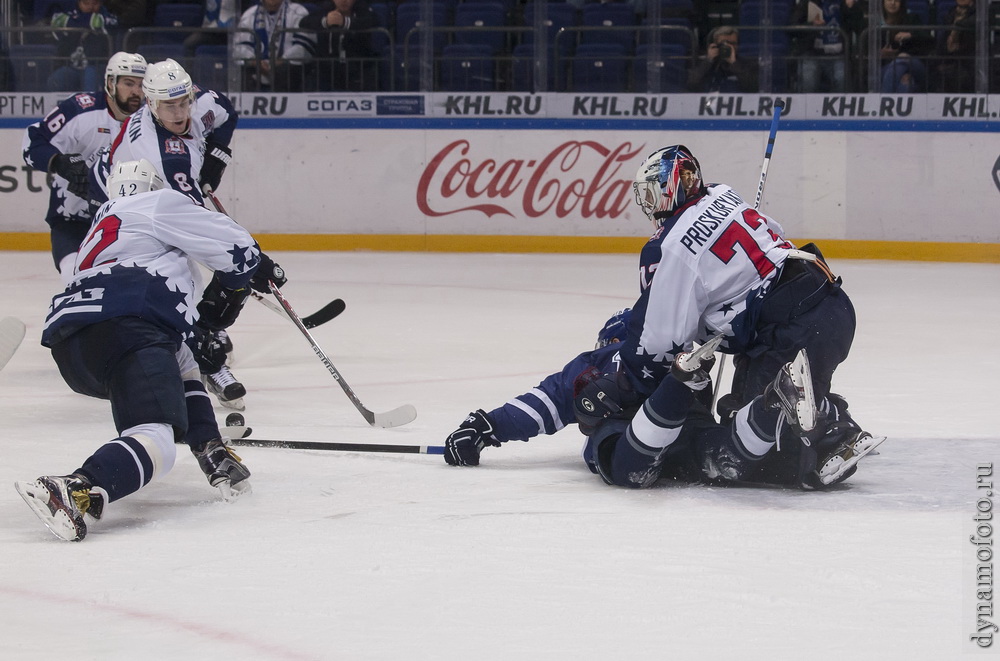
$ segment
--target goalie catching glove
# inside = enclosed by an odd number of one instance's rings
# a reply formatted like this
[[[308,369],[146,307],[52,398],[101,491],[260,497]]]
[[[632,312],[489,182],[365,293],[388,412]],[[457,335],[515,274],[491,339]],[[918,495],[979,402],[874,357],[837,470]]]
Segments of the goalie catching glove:
[[[207,194],[216,191],[221,183],[221,179],[226,168],[231,161],[232,151],[224,145],[210,142],[206,144],[204,162],[199,175],[199,179],[203,192]]]
[[[57,154],[50,160],[49,170],[57,174],[67,180],[70,193],[89,201],[89,189],[88,168],[82,155],[77,153]]]
[[[250,280],[250,287],[259,292],[265,294],[271,293],[268,281],[273,282],[279,289],[287,283],[287,278],[283,269],[276,263],[268,257],[265,253],[260,252],[260,264]]]
[[[463,422],[460,427],[449,435],[445,443],[444,458],[449,465],[458,466],[479,466],[481,449],[486,445],[498,447],[502,444],[495,436],[493,423],[481,408],[468,416]]]

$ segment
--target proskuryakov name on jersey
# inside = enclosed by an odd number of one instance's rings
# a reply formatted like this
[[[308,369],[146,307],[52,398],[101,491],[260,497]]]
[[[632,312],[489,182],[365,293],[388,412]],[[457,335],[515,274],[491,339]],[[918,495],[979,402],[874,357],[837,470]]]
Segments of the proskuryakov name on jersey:
[[[745,204],[741,197],[733,190],[729,190],[721,195],[693,221],[686,231],[679,238],[679,242],[692,254],[697,254],[700,248],[708,242],[716,228],[725,222],[734,210]]]

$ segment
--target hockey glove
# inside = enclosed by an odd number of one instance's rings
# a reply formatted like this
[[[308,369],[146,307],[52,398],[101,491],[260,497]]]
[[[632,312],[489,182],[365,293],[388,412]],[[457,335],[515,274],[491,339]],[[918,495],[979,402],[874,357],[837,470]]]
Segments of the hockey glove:
[[[260,264],[250,280],[250,286],[255,290],[264,294],[270,294],[271,292],[267,281],[272,281],[279,288],[283,287],[287,282],[284,270],[264,253],[260,252]]]
[[[199,324],[195,328],[195,334],[189,344],[201,372],[205,374],[214,374],[222,369],[226,361],[227,355],[225,346],[216,335]]]
[[[227,147],[217,143],[209,143],[206,146],[204,162],[199,175],[199,180],[204,193],[214,192],[218,189],[225,169],[231,161],[232,151]]]
[[[56,154],[50,162],[49,169],[68,181],[68,190],[75,195],[89,201],[89,187],[88,168],[83,157],[77,153],[70,154]]]
[[[449,435],[445,442],[444,459],[449,465],[458,466],[475,466],[479,465],[481,451],[485,445],[499,447],[502,443],[495,437],[493,424],[482,408],[472,413],[465,419],[460,427]]]
[[[197,307],[199,314],[198,326],[215,331],[222,330],[232,325],[236,320],[250,293],[248,288],[232,289],[221,284],[217,272],[204,291],[202,298]]]

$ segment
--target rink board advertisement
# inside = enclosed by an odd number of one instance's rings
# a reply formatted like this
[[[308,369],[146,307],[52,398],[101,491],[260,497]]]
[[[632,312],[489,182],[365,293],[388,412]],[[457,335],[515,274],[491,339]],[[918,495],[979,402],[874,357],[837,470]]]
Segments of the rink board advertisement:
[[[233,99],[243,119],[233,141],[234,157],[219,194],[233,216],[253,232],[291,234],[645,237],[651,226],[634,203],[631,181],[640,162],[653,150],[671,144],[686,144],[699,157],[706,180],[729,183],[752,203],[756,191],[773,103],[780,98],[787,104],[768,173],[763,209],[781,222],[790,236],[865,241],[965,242],[1000,243],[1000,142],[997,138],[999,97],[837,95],[773,96],[444,94],[378,95],[241,95]],[[42,232],[47,196],[44,173],[30,172],[20,158],[23,127],[52,107],[63,95],[0,95],[0,140],[5,155],[0,163],[0,193],[5,212],[1,232]]]

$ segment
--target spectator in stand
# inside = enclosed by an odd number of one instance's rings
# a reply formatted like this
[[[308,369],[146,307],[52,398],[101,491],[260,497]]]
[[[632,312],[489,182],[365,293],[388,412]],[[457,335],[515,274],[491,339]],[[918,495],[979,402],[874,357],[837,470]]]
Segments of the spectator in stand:
[[[246,10],[239,21],[239,28],[245,31],[237,33],[234,48],[234,59],[241,61],[244,75],[244,88],[253,90],[287,92],[303,91],[304,64],[312,58],[315,52],[315,38],[312,34],[293,31],[308,14],[308,10],[301,4],[287,0],[260,0],[260,3]]]
[[[925,64],[922,59],[932,50],[933,39],[929,31],[904,27],[900,29],[886,29],[886,26],[915,26],[924,24],[921,18],[907,9],[906,0],[882,0],[882,22],[883,28],[880,32],[880,54],[882,65],[882,92],[896,92],[907,93],[926,92],[927,77]]]
[[[237,19],[240,15],[240,0],[203,0],[203,19],[202,28],[219,28],[228,29],[234,27]],[[219,32],[208,32],[194,31],[184,42],[185,54],[193,57],[198,46],[205,45],[225,45],[227,41],[227,34]]]
[[[321,91],[369,91],[377,89],[376,54],[373,50],[370,30],[379,27],[378,19],[367,0],[328,0],[318,4],[316,9],[301,21],[300,27],[318,31],[327,31],[317,35],[316,50],[316,62],[317,88]]]
[[[729,26],[718,26],[709,35],[705,55],[689,72],[688,89],[693,92],[755,93],[759,90],[757,69],[758,65],[756,60],[738,56],[739,39],[737,27]]]
[[[850,40],[852,35],[860,33],[867,25],[861,0],[809,0],[797,3],[794,23],[829,28],[800,33],[804,45],[801,63],[799,90],[806,93],[846,92],[846,75],[844,55],[846,48],[845,40]]]
[[[54,31],[53,35],[57,43],[57,57],[66,59],[68,64],[59,67],[52,73],[47,82],[50,91],[74,91],[99,89],[101,78],[96,62],[102,66],[111,54],[109,46],[112,45],[117,26],[117,19],[104,8],[101,0],[77,0],[76,8],[68,12],[60,12],[53,15],[51,25],[54,29],[69,28],[86,28],[87,32]]]
[[[953,28],[946,31],[944,38],[938,41],[938,54],[940,58],[936,73],[937,77],[937,93],[975,92],[975,66],[976,44],[975,40],[976,10],[974,0],[956,0],[956,5],[948,11],[945,17],[944,24]]]

